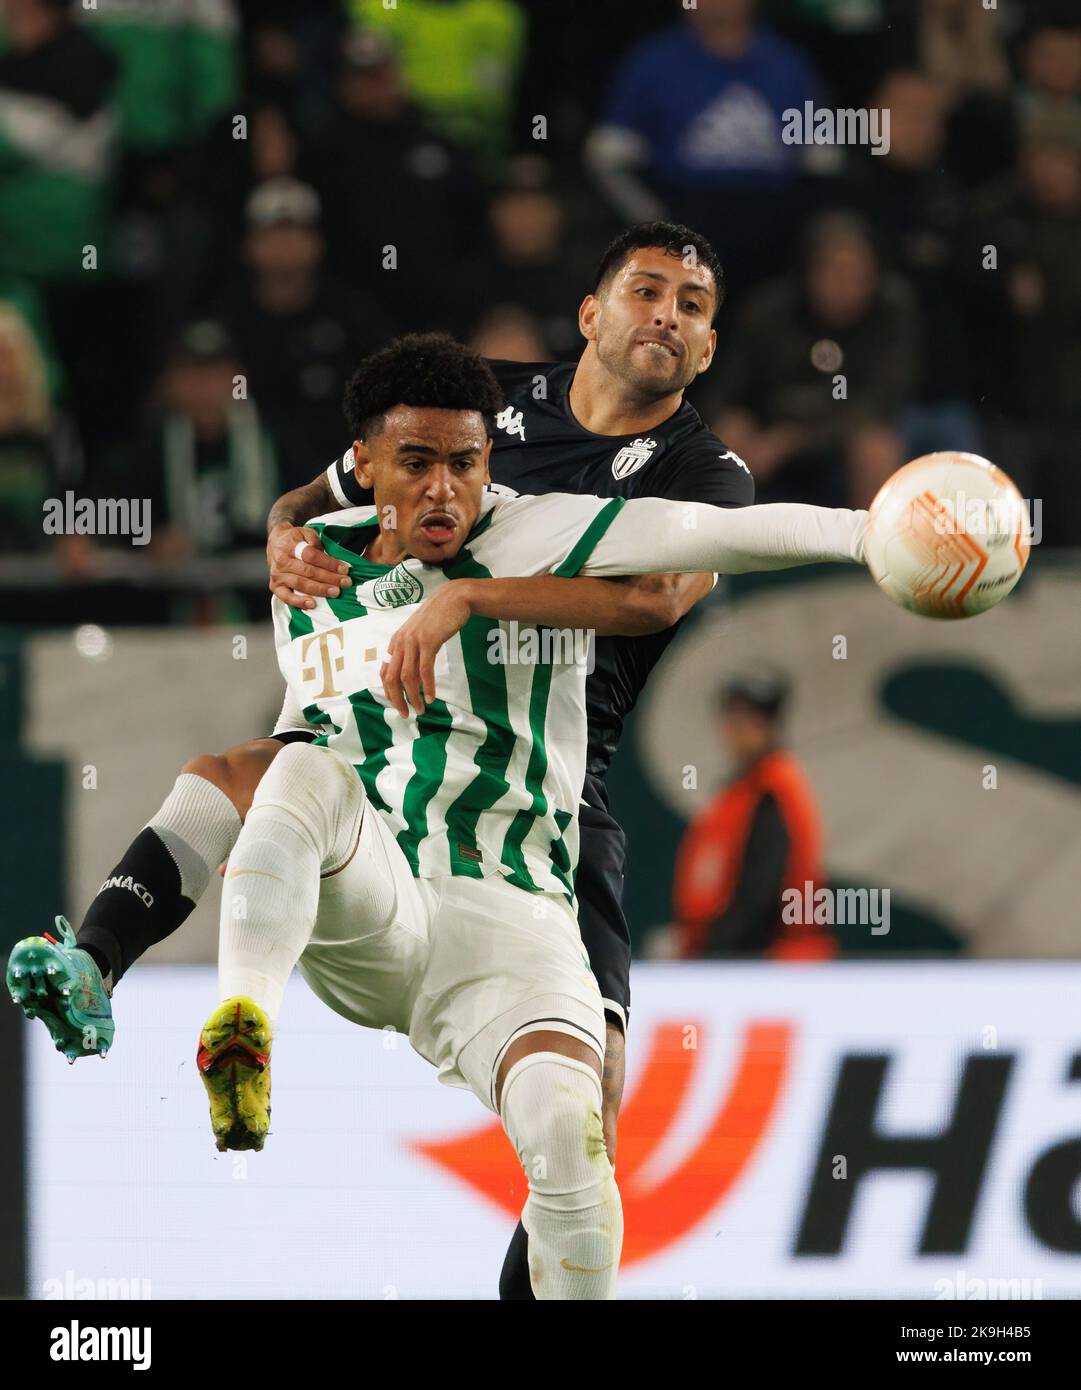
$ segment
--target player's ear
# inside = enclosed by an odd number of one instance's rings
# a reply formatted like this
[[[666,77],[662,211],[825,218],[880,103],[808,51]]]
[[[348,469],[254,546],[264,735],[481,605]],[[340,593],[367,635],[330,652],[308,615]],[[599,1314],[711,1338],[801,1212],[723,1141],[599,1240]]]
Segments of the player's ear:
[[[708,369],[711,364],[715,352],[717,339],[716,330],[711,328],[709,336],[707,348],[702,357],[697,368],[697,374],[700,374]]]
[[[596,322],[600,307],[600,303],[597,297],[591,294],[586,296],[580,307],[578,318],[580,332],[587,341],[593,341],[596,337]]]
[[[369,489],[373,487],[372,470],[370,455],[365,442],[356,439],[353,444],[354,470],[357,479],[362,486]]]

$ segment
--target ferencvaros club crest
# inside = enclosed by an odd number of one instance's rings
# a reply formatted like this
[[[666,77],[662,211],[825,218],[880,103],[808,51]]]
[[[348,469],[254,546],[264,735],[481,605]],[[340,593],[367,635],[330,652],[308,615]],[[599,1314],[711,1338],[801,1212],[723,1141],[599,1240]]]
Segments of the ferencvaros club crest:
[[[414,604],[420,600],[423,590],[419,580],[408,571],[399,565],[375,581],[373,588],[373,595],[378,605],[393,608]]]

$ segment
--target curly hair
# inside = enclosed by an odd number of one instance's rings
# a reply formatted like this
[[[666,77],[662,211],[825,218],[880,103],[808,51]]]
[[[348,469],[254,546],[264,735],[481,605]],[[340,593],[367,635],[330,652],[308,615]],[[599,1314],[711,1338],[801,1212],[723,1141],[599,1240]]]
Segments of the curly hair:
[[[716,289],[715,313],[722,305],[725,295],[724,271],[720,260],[709,241],[699,233],[684,225],[665,221],[655,221],[635,224],[614,238],[606,248],[597,267],[594,278],[594,295],[600,294],[634,250],[657,248],[676,258],[684,259],[691,251],[698,264],[705,267],[712,275]]]
[[[495,415],[504,405],[503,394],[487,361],[474,350],[441,333],[404,334],[364,359],[346,386],[343,406],[346,419],[355,439],[362,439],[382,429],[384,414],[397,405],[480,412],[491,435]]]

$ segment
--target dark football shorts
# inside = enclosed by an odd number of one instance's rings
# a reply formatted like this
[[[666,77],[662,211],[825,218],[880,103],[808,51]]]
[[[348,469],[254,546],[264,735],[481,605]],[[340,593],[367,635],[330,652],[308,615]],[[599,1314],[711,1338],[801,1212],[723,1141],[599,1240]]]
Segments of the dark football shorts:
[[[630,936],[622,905],[626,844],[624,832],[608,811],[607,791],[601,780],[587,773],[579,812],[579,862],[575,885],[581,935],[602,995],[606,1017],[626,1030],[630,1006]]]

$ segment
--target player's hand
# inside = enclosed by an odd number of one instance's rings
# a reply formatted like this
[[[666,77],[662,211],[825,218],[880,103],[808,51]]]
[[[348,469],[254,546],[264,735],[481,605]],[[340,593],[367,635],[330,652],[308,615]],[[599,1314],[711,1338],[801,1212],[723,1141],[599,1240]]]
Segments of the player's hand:
[[[314,608],[314,597],[334,598],[352,584],[347,565],[327,555],[316,532],[310,528],[281,523],[270,532],[267,545],[267,560],[270,573],[269,586],[272,593],[287,605],[297,608]]]
[[[437,698],[435,675],[435,659],[441,647],[464,626],[472,612],[468,597],[467,581],[451,580],[422,603],[414,614],[395,632],[388,645],[388,659],[381,667],[380,674],[387,699],[403,718],[408,718],[411,706],[418,714],[423,713],[426,704]]]

